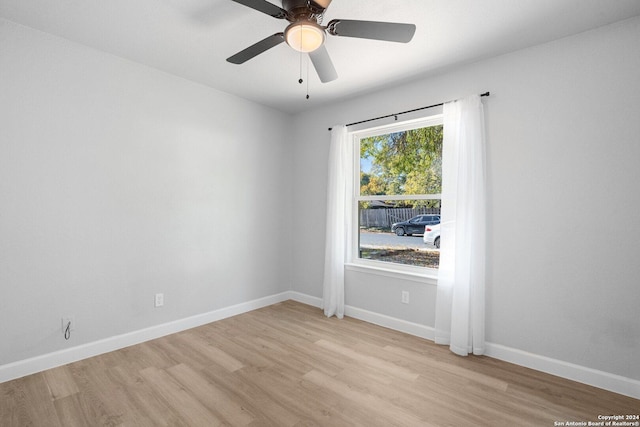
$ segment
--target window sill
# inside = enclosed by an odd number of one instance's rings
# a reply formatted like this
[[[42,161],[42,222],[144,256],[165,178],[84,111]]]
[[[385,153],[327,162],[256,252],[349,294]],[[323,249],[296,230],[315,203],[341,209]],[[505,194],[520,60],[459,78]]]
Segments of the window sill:
[[[397,268],[390,268],[373,264],[357,263],[345,263],[345,270],[354,271],[362,273],[390,277],[405,280],[415,281],[421,283],[434,286],[437,286],[437,270],[430,270],[426,272],[411,271],[409,266],[406,266],[407,270],[401,270]]]

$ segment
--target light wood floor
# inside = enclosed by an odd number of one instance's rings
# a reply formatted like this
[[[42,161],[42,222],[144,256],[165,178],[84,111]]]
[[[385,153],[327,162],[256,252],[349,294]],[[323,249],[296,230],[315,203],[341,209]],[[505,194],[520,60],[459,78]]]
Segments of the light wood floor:
[[[12,381],[0,384],[0,426],[211,426],[220,425],[243,426],[353,426],[554,426],[555,421],[598,421],[597,415],[634,414],[640,413],[640,401],[485,357],[458,357],[431,342],[352,319],[327,319],[319,309],[290,301],[282,303],[173,335]]]

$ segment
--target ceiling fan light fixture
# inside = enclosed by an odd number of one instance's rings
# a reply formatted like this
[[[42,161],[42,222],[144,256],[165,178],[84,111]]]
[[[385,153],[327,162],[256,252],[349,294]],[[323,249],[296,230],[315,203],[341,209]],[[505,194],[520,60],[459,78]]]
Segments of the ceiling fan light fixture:
[[[324,29],[316,23],[311,21],[302,21],[293,23],[287,27],[284,34],[287,44],[297,51],[306,53],[315,51],[324,43],[325,37]]]

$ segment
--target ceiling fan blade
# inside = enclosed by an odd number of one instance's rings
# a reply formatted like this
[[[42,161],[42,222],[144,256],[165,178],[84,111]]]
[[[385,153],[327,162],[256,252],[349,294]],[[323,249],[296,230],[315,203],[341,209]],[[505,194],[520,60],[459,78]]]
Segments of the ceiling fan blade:
[[[327,31],[331,34],[337,36],[371,39],[406,43],[410,41],[415,33],[416,27],[414,24],[409,24],[371,21],[349,20],[336,19],[329,22],[327,26]]]
[[[283,19],[287,17],[287,12],[283,9],[265,0],[231,0],[238,3],[271,16],[276,18]]]
[[[228,58],[227,61],[234,64],[241,64],[249,60],[275,46],[276,46],[284,41],[284,33],[277,33],[266,38],[243,50]]]
[[[333,64],[326,49],[323,44],[321,47],[309,53],[310,58],[322,83],[326,83],[335,80],[338,76]]]

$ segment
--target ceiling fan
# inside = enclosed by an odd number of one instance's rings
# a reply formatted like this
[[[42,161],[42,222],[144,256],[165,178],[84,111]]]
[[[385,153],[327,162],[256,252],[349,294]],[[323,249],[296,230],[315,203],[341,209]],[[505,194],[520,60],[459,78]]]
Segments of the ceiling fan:
[[[232,0],[238,3],[271,16],[278,19],[286,19],[290,23],[283,32],[274,34],[256,43],[228,58],[227,61],[234,64],[241,64],[274,47],[285,41],[294,49],[303,53],[308,53],[312,63],[322,83],[334,81],[338,76],[324,44],[326,32],[333,36],[350,37],[407,43],[412,39],[416,29],[415,25],[411,24],[369,21],[336,19],[332,20],[325,26],[321,25],[324,14],[332,0],[282,0],[283,7],[281,8],[265,0]]]

